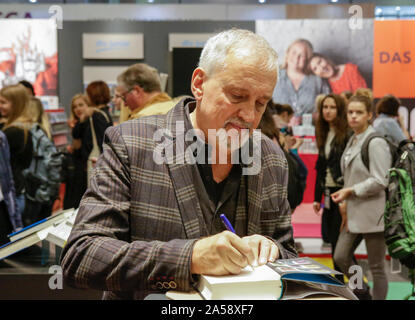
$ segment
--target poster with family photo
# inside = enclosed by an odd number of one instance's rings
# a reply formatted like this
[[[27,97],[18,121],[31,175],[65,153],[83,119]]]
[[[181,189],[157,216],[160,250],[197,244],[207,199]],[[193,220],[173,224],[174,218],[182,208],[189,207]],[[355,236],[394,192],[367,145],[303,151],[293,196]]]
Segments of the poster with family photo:
[[[273,262],[266,264],[275,270],[275,271],[281,275],[288,273],[304,273],[327,274],[337,274],[338,272],[331,269],[326,266],[321,264],[310,258],[306,257],[302,258],[288,259],[283,259],[277,260]]]
[[[296,117],[315,112],[315,99],[320,94],[334,93],[339,94],[345,91],[353,92],[357,89],[363,87],[372,88],[373,52],[373,19],[363,19],[361,29],[354,29],[349,24],[349,20],[345,19],[315,20],[308,19],[304,20],[256,20],[256,33],[264,37],[278,53],[280,70],[278,82],[274,91],[273,97],[274,103],[289,104],[294,110]]]

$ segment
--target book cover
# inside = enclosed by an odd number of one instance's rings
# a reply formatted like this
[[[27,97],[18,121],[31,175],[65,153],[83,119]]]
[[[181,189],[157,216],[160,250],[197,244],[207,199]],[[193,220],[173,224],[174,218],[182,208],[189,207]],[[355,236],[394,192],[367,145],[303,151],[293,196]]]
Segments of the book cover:
[[[333,276],[341,273],[319,263],[310,258],[306,257],[305,258],[283,259],[252,269],[248,267],[242,270],[241,274],[236,275],[218,276],[211,276],[201,275],[198,286],[198,290],[204,299],[209,300],[281,300],[302,299],[313,296],[334,297],[350,300],[358,300],[348,287]]]
[[[281,278],[281,294],[279,298],[283,300],[300,299],[314,295],[333,296],[350,300],[357,300],[357,298],[346,285],[334,277],[334,275],[341,275],[342,273],[334,270],[308,257],[288,259],[281,259],[267,263],[267,266],[279,274]]]

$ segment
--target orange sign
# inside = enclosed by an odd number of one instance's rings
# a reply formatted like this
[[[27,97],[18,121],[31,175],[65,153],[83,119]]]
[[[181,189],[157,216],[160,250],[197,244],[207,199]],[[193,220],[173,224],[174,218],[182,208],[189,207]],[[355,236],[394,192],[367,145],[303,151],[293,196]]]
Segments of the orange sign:
[[[374,52],[373,75],[373,91],[374,97],[378,98],[388,94],[392,94],[400,98],[415,98],[415,20],[393,20],[389,21],[374,21]]]

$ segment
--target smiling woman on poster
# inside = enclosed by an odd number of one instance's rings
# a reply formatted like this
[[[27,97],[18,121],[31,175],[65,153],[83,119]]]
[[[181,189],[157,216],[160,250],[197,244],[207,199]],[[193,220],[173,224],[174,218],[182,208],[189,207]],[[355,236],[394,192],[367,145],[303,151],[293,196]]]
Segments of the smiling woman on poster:
[[[294,110],[296,117],[301,116],[306,113],[312,113],[314,110],[314,101],[317,95],[321,93],[329,94],[330,89],[326,81],[312,74],[307,74],[306,72],[308,61],[311,57],[313,53],[313,49],[312,45],[308,40],[302,39],[296,39],[287,49],[284,62],[279,73],[279,79],[273,95],[273,100],[278,103],[291,105]]]
[[[345,91],[355,92],[358,88],[368,88],[365,80],[360,73],[356,64],[350,63],[336,65],[329,59],[323,55],[315,52],[309,61],[308,66],[309,72],[324,79],[327,79],[334,94],[340,94]]]

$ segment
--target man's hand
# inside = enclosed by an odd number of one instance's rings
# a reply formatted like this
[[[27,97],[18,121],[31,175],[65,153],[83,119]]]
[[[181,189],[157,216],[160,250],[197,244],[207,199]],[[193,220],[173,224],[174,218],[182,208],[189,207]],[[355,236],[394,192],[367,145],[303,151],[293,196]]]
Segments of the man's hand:
[[[191,272],[194,274],[219,275],[239,274],[243,268],[254,263],[255,259],[254,253],[251,247],[248,243],[249,241],[244,240],[235,234],[229,231],[224,231],[220,233],[197,241],[194,246],[192,255]]]
[[[242,238],[251,248],[253,252],[255,257],[255,261],[254,266],[259,265],[257,266],[263,265],[268,262],[272,262],[279,257],[279,250],[277,246],[274,242],[263,236],[255,234],[256,235],[247,236]]]

